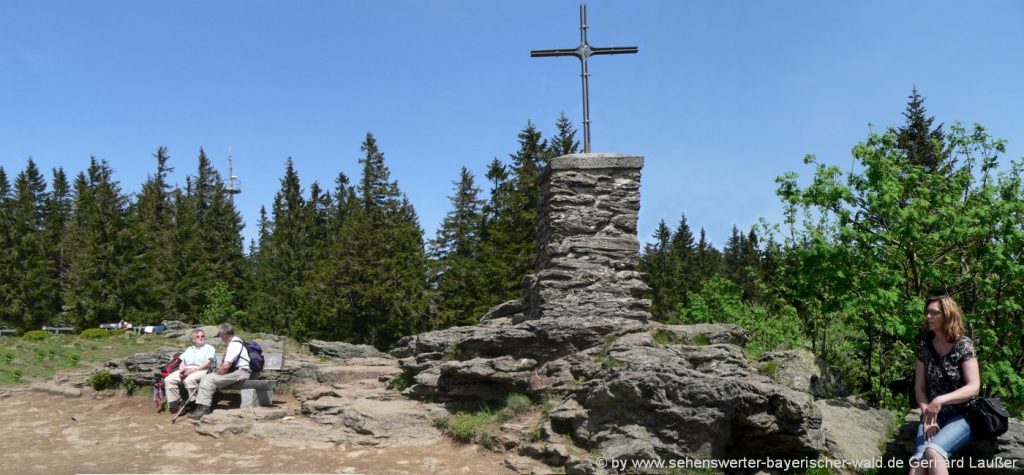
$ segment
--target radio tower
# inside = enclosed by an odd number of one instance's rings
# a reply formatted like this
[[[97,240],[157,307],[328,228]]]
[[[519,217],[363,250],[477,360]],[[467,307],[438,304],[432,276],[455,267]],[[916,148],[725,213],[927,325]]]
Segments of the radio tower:
[[[228,183],[226,187],[226,191],[230,194],[233,201],[233,196],[237,194],[241,193],[241,189],[238,185],[238,177],[233,174],[233,166],[230,146],[228,152],[229,172],[228,174],[229,178]]]

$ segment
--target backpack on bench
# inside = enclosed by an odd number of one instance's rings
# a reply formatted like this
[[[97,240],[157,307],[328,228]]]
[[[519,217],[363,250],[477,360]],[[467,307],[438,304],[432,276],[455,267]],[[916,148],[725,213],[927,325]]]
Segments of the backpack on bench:
[[[264,367],[265,363],[262,347],[257,342],[246,342],[240,337],[236,337],[241,341],[246,352],[246,358],[249,363],[250,375],[250,379],[257,379]],[[232,372],[237,366],[237,359],[232,365]],[[241,353],[238,357],[241,358]]]

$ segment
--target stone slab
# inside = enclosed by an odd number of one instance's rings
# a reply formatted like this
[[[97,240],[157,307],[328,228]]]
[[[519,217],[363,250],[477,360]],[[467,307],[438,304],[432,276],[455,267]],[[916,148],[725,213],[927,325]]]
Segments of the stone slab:
[[[643,167],[644,159],[642,156],[613,153],[581,153],[560,156],[551,160],[550,167],[553,170],[584,169],[619,169],[626,168],[639,169]]]

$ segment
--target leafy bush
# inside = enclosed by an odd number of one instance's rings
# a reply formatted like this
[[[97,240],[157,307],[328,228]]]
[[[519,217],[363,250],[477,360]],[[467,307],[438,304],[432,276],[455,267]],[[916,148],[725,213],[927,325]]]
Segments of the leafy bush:
[[[237,309],[234,303],[234,293],[225,282],[217,282],[211,287],[207,289],[204,293],[208,303],[203,309],[200,318],[201,322],[208,325],[215,325],[227,321],[237,321],[245,317],[245,313]]]
[[[50,336],[49,332],[41,330],[33,330],[29,331],[22,335],[22,339],[28,341],[41,341],[46,339]]]
[[[88,379],[86,384],[99,391],[113,388],[116,384],[116,383],[112,375],[106,370],[102,370],[95,373]]]
[[[108,337],[112,334],[110,330],[99,328],[90,328],[83,331],[79,334],[79,337],[85,339],[100,339]]]
[[[125,390],[126,394],[130,396],[134,394],[138,388],[134,380],[130,378],[122,379],[122,386]]]
[[[14,357],[13,353],[9,351],[4,351],[6,352],[0,353],[0,364],[4,364],[13,361]]]

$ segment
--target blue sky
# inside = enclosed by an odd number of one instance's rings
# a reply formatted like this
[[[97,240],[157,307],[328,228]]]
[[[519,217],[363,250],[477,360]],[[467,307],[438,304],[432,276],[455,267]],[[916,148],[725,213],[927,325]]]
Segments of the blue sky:
[[[529,58],[530,49],[571,48],[578,44],[578,2],[570,1],[183,1],[7,1],[0,2],[0,164],[13,177],[31,155],[44,170],[61,165],[73,175],[85,167],[91,154],[110,161],[125,191],[135,192],[156,166],[151,154],[161,145],[170,148],[173,182],[184,183],[202,146],[225,175],[229,146],[244,190],[236,201],[252,237],[260,205],[270,205],[288,156],[294,159],[305,189],[314,180],[330,188],[339,170],[358,178],[359,146],[367,131],[375,133],[394,178],[413,203],[429,239],[449,208],[448,195],[462,165],[469,166],[486,192],[485,165],[516,150],[516,133],[531,119],[549,134],[561,110],[578,124],[581,119],[579,64],[574,58]],[[960,2],[832,1],[589,1],[589,40],[593,46],[640,46],[639,55],[595,57],[591,62],[591,106],[594,151],[645,155],[639,237],[646,241],[661,218],[674,226],[681,211],[720,247],[734,224],[746,230],[761,217],[780,222],[782,208],[774,193],[776,176],[792,170],[810,176],[802,156],[812,152],[825,162],[849,165],[851,148],[873,126],[900,125],[907,94],[916,83],[939,122],[983,123],[995,136],[1008,139],[1008,158],[1024,156],[1024,28],[1024,3],[1009,1]]]

